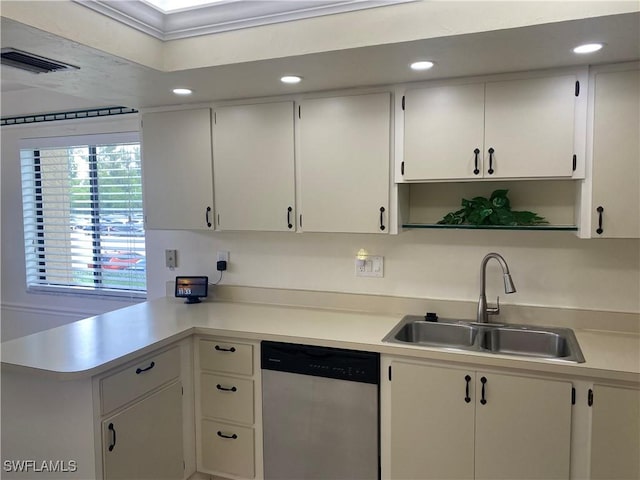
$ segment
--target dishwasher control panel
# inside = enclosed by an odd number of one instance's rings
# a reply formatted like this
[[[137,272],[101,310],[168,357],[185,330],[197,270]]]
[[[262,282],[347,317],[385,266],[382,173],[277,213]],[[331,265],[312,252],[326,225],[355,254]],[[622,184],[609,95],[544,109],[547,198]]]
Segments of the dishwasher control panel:
[[[373,384],[379,384],[379,353],[343,349],[267,341],[263,341],[261,347],[261,369],[279,371]]]

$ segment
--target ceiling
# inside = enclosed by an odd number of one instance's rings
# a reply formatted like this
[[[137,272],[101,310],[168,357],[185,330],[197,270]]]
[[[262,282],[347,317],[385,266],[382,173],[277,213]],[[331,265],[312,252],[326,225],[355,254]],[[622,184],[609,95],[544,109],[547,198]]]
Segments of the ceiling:
[[[19,110],[21,102],[6,102],[11,96],[22,95],[34,88],[86,101],[88,106],[118,105],[139,108],[184,104],[185,99],[174,96],[170,89],[177,86],[189,86],[195,93],[185,102],[192,103],[280,95],[294,93],[421,81],[433,79],[550,68],[573,65],[607,63],[640,59],[640,12],[636,12],[516,28],[387,44],[170,72],[159,71],[124,59],[3,17],[2,22],[2,47],[10,46],[60,60],[72,58],[80,70],[43,74],[33,74],[8,67],[2,67],[3,116],[51,111],[6,111],[6,106]],[[578,44],[595,40],[606,43],[604,50],[588,56],[577,56],[570,50]],[[411,61],[426,56],[437,63],[433,69],[423,72],[412,72],[407,66]],[[278,79],[287,72],[303,76],[303,82],[294,86],[282,84]],[[38,107],[22,101],[31,110]]]

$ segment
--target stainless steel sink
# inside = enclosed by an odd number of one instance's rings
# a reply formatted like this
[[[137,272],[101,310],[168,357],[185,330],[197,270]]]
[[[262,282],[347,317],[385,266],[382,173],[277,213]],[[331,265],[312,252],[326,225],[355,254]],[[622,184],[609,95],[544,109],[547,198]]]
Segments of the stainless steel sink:
[[[383,342],[428,346],[508,355],[526,356],[578,363],[585,361],[574,333],[571,329],[522,325],[487,324],[453,320],[425,321],[424,317],[410,315],[405,317],[384,337]]]
[[[562,333],[540,329],[510,328],[494,328],[484,332],[481,344],[482,348],[496,353],[524,355],[547,358],[565,358],[572,357],[574,351],[579,351],[577,341],[575,346],[571,345],[570,338],[573,334]]]
[[[430,322],[417,320],[405,323],[392,337],[402,342],[422,344],[452,346],[470,346],[474,344],[479,328],[466,324],[457,324]]]

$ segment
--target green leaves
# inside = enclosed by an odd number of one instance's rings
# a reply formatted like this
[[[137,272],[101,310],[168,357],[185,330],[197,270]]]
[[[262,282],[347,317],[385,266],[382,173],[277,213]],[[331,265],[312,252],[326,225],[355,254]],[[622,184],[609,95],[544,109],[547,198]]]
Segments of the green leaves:
[[[466,199],[462,199],[461,203],[462,209],[446,214],[437,224],[458,225],[468,224],[475,225],[496,225],[511,226],[548,224],[544,217],[540,217],[536,213],[528,211],[512,211],[510,201],[507,196],[509,190],[504,189],[500,190],[495,190],[488,199],[484,197],[475,197],[470,200]]]

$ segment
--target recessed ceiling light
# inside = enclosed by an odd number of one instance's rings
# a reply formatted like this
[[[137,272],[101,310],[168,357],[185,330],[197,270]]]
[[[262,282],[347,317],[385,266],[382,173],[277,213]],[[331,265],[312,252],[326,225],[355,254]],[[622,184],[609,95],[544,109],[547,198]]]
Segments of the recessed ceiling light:
[[[578,46],[573,49],[573,52],[579,54],[592,53],[597,51],[603,48],[603,44],[597,43],[592,43],[590,44],[585,44]]]
[[[190,95],[194,92],[190,89],[186,88],[175,88],[172,90],[174,94],[179,95]]]
[[[289,84],[296,84],[302,81],[302,77],[293,75],[287,75],[280,78],[281,82]]]
[[[430,61],[418,61],[411,63],[410,68],[414,70],[427,70],[433,67],[434,63]]]

